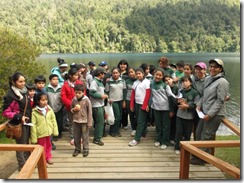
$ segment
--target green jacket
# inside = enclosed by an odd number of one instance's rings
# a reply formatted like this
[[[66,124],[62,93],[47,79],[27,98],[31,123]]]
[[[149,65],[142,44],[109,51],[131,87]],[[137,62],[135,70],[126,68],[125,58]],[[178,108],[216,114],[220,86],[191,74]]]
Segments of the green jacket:
[[[40,138],[52,135],[53,134],[54,136],[58,136],[58,129],[56,120],[55,115],[51,107],[49,106],[47,106],[47,112],[45,117],[35,106],[32,111],[32,122],[33,126],[31,128],[31,143],[37,143],[37,139]]]

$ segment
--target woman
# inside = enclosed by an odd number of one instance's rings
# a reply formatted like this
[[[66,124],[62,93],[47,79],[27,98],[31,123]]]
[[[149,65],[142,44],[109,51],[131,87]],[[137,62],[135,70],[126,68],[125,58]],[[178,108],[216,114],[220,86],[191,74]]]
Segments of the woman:
[[[3,107],[3,111],[2,116],[6,117],[6,118],[10,119],[16,123],[22,123],[22,124],[31,122],[31,106],[30,101],[28,98],[28,91],[26,87],[25,86],[26,81],[25,80],[25,76],[18,72],[16,72],[10,77],[9,82],[10,88],[5,97],[4,96]],[[17,139],[16,140],[16,144],[29,144],[30,130],[30,126],[26,125],[22,125],[22,134],[21,138]],[[16,151],[16,155],[18,163],[18,170],[20,171],[24,165],[29,156],[29,152],[20,151]],[[26,112],[25,110],[26,107]]]
[[[124,81],[128,79],[129,77],[128,70],[129,66],[128,62],[124,59],[123,59],[121,60],[120,60],[117,66],[119,68],[120,72],[120,76]],[[128,112],[126,108],[126,103],[127,102],[123,101],[122,106],[122,115],[121,122],[120,126],[125,130],[129,129],[128,128]]]
[[[216,132],[221,122],[224,118],[226,114],[225,107],[225,103],[229,88],[229,82],[225,79],[224,64],[222,60],[218,59],[211,59],[209,62],[209,72],[210,76],[206,77],[204,87],[203,95],[199,101],[198,101],[196,109],[203,112],[205,114],[202,119],[200,119],[199,123],[196,130],[196,134],[201,134],[200,140],[206,141],[207,140],[214,140]],[[205,162],[197,157],[193,156],[190,162],[191,164],[200,165],[204,165]],[[200,148],[204,151],[210,153],[210,148]]]
[[[59,64],[59,66],[57,67],[52,68],[51,73],[54,74],[58,75],[59,81],[60,86],[62,86],[64,82],[64,81],[65,74],[67,74],[68,65],[69,64],[65,63],[64,59],[60,58],[58,58],[57,61]]]

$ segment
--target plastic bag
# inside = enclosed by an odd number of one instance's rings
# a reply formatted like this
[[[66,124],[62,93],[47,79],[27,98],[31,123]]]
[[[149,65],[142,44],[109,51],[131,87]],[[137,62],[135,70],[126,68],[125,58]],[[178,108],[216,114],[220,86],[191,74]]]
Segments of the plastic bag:
[[[107,119],[106,120],[109,125],[113,125],[114,124],[114,120],[115,120],[114,114],[112,106],[112,104],[109,104],[109,101],[106,106],[104,108],[107,115]]]

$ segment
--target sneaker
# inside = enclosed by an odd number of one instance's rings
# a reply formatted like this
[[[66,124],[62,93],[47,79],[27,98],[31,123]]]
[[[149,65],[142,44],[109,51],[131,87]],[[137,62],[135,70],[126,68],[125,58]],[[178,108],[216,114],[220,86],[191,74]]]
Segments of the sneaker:
[[[77,150],[75,150],[73,154],[73,157],[79,156],[77,155],[81,152]]]
[[[48,160],[47,161],[47,162],[49,165],[54,164],[52,160],[50,159]]]
[[[100,140],[93,139],[93,143],[98,145],[103,146],[105,144]]]
[[[160,148],[164,150],[165,148],[166,150],[167,146],[163,144],[163,146],[162,144]]]
[[[155,142],[154,145],[156,147],[160,146],[160,142]]]
[[[123,129],[126,130],[128,129],[128,126],[124,126]]]
[[[70,145],[74,145],[74,140],[73,138],[70,142]]]
[[[180,155],[180,150],[175,150],[175,154]]]
[[[190,160],[190,164],[195,165],[199,165],[203,166],[204,165],[204,161],[198,158],[193,158],[191,159]]]
[[[175,145],[175,144],[174,140],[170,140],[170,144]]]
[[[133,140],[129,142],[129,146],[135,146],[140,142],[135,141],[137,140]]]
[[[83,157],[87,157],[89,155],[89,151],[83,151]]]
[[[134,130],[131,132],[131,136],[135,136],[136,132],[136,130]]]

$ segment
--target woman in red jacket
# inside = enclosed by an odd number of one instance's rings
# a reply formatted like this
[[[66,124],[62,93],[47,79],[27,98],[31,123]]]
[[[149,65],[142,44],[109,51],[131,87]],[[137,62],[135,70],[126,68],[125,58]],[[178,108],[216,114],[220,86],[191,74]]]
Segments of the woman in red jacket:
[[[76,84],[83,84],[84,86],[84,83],[77,78],[79,77],[78,70],[75,68],[71,68],[68,72],[67,76],[66,74],[65,77],[65,81],[62,87],[61,92],[61,97],[62,103],[63,103],[68,114],[69,126],[69,130],[71,139],[71,143],[73,146],[73,119],[71,111],[71,104],[72,100],[75,96],[74,87]],[[83,93],[86,95],[86,92]]]

